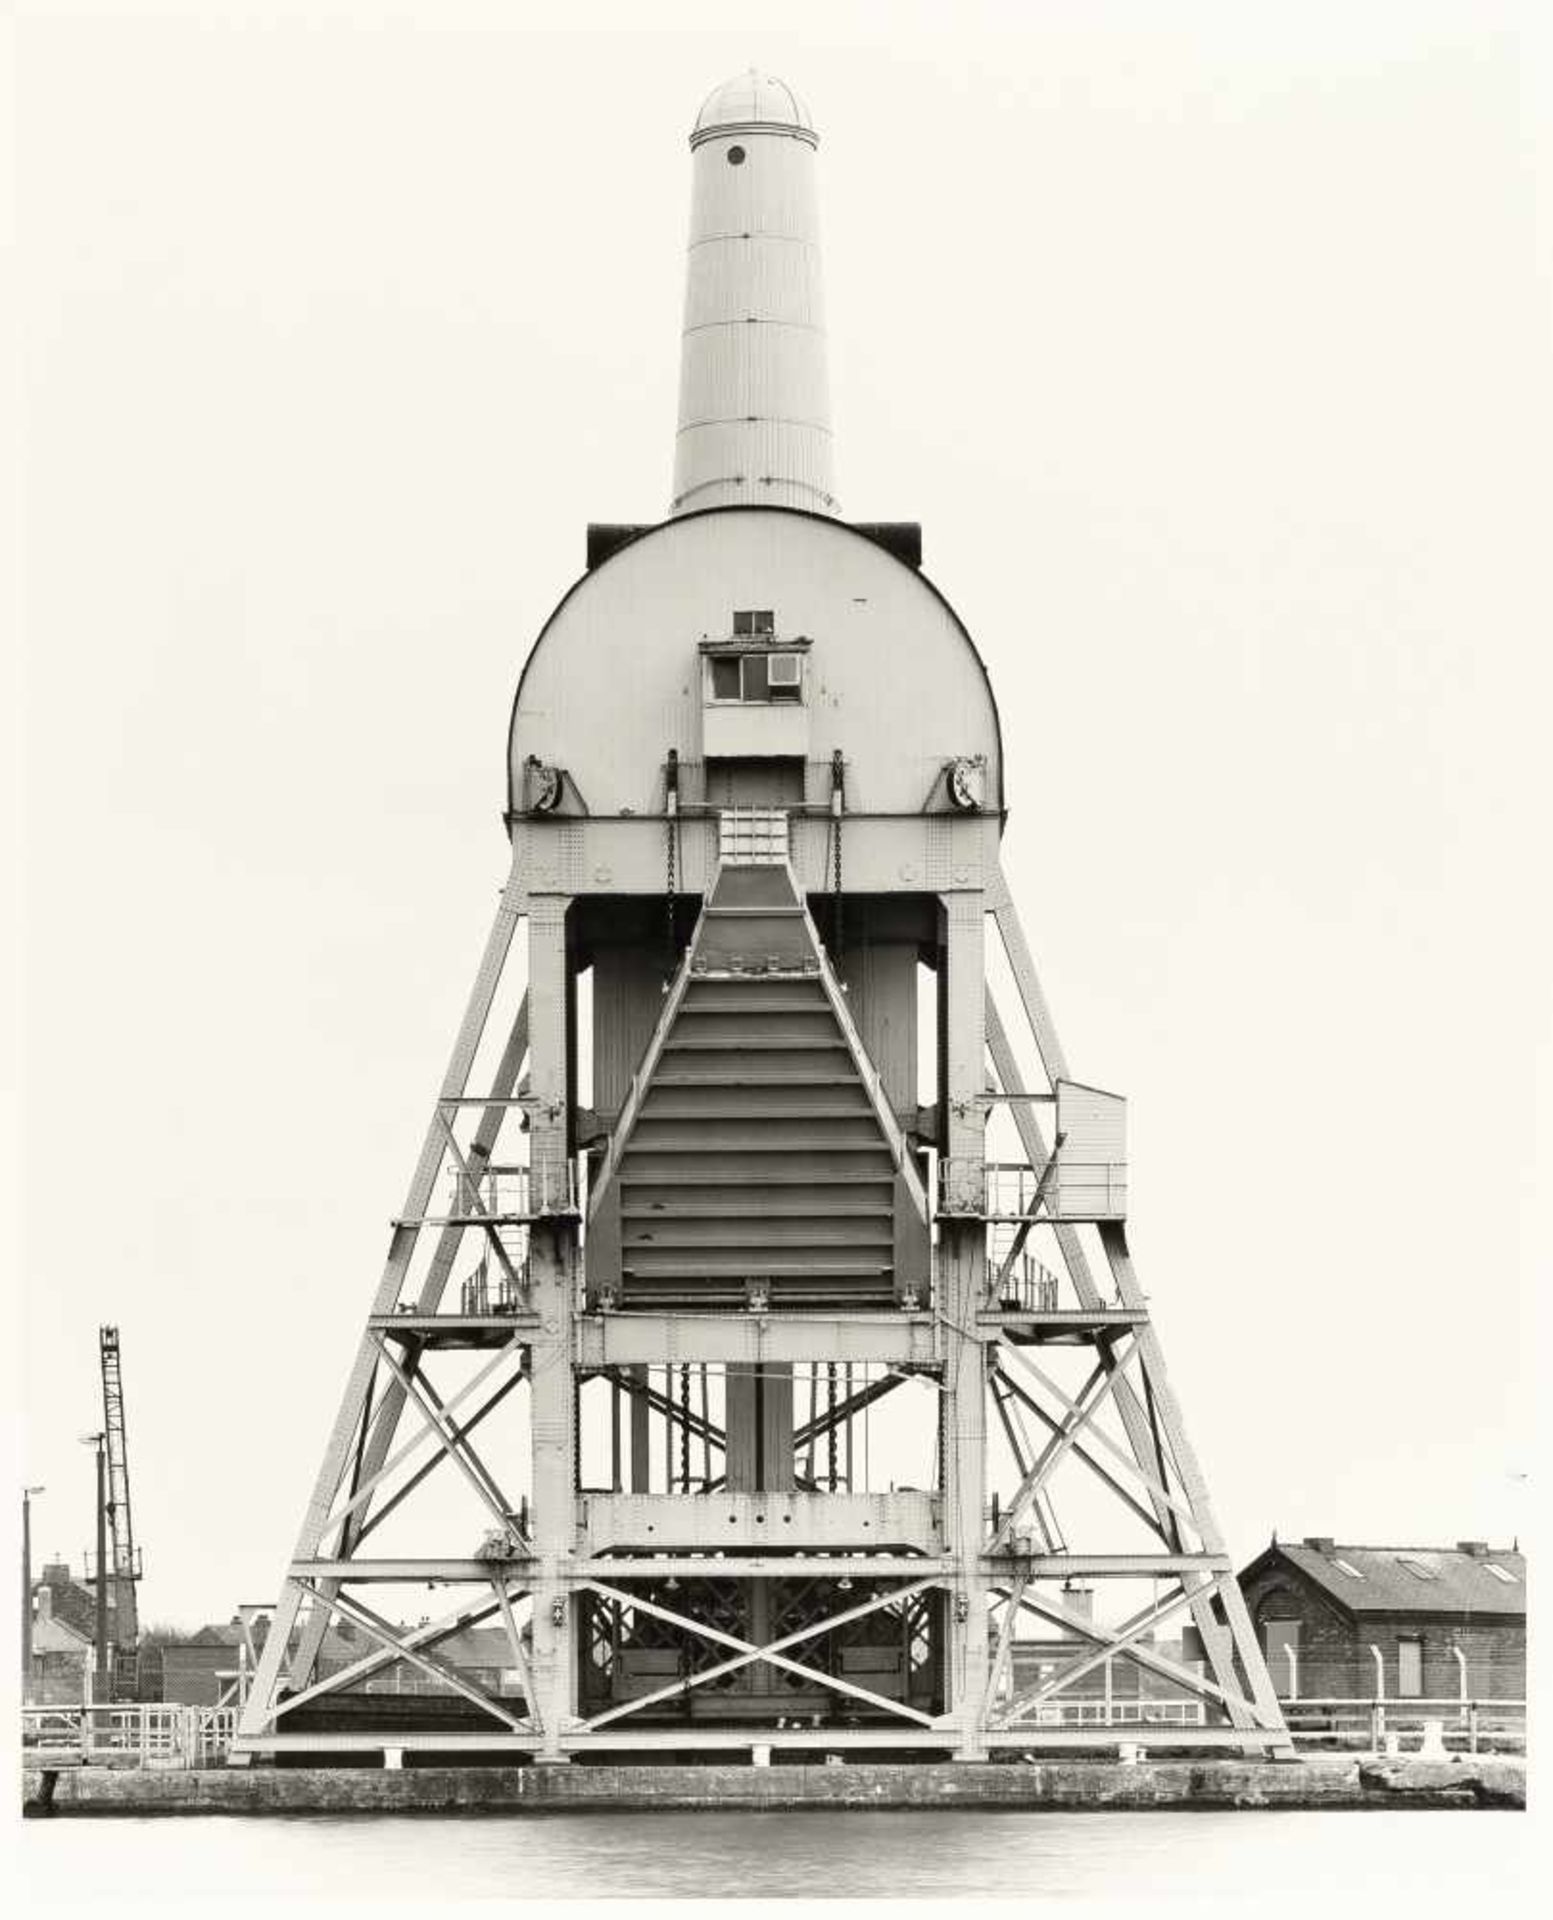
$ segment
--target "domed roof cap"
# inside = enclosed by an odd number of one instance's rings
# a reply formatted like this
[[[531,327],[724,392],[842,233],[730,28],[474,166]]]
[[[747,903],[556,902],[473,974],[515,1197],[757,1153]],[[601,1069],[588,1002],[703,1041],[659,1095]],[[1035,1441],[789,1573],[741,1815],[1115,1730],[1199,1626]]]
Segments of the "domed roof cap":
[[[818,146],[818,136],[807,108],[786,82],[752,68],[724,82],[709,95],[698,113],[690,138],[692,150],[712,137],[742,134],[775,133],[797,138],[812,146]]]

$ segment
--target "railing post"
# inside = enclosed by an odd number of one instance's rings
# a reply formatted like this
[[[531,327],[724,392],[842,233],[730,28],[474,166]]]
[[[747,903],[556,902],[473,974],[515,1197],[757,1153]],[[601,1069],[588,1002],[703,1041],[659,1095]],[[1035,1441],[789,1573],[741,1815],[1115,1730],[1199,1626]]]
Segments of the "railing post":
[[[1371,1643],[1369,1649],[1375,1664],[1376,1676],[1376,1695],[1373,1716],[1374,1750],[1378,1758],[1382,1754],[1385,1732],[1385,1678],[1383,1653],[1379,1647]]]
[[[1479,1749],[1479,1704],[1474,1700],[1468,1704],[1468,1749],[1470,1754],[1476,1755]]]

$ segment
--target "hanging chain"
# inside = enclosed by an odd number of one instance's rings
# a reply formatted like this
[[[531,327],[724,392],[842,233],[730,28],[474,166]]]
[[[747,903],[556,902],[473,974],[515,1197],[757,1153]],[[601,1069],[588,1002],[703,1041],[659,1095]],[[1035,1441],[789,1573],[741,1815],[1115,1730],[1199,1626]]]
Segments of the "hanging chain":
[[[677,749],[671,748],[668,753],[666,772],[666,920],[669,975],[673,974],[678,962],[676,912],[678,819],[678,787],[679,761]]]
[[[837,1378],[837,1367],[835,1362],[827,1362],[827,1414],[828,1418],[827,1447],[828,1489],[834,1493],[838,1488]]]
[[[688,1364],[682,1363],[680,1368],[681,1446],[680,1471],[681,1490],[688,1493],[690,1484],[690,1435],[691,1405],[690,1370]]]
[[[842,971],[843,954],[842,831],[844,800],[844,762],[839,748],[832,755],[832,843],[833,865],[833,916],[832,921],[833,963],[839,980]]]

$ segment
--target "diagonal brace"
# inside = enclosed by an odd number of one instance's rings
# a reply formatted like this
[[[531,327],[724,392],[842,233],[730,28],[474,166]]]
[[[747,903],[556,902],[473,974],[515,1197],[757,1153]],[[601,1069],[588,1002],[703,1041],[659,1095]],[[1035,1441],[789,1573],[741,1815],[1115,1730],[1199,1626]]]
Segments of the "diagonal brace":
[[[924,1725],[933,1725],[932,1717],[911,1707],[784,1657],[781,1650],[824,1634],[939,1583],[939,1579],[924,1579],[873,1597],[838,1614],[810,1624],[762,1647],[674,1612],[644,1598],[596,1581],[589,1583],[598,1593],[687,1630],[698,1638],[737,1649],[736,1657],[598,1715],[586,1723],[586,1731],[759,1661],[774,1665],[813,1681],[830,1690],[848,1694]]]

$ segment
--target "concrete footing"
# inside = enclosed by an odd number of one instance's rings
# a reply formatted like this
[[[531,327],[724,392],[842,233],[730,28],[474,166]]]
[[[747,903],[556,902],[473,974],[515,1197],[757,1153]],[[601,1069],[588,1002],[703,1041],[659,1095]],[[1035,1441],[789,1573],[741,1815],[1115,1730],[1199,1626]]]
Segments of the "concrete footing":
[[[570,1767],[226,1768],[192,1771],[114,1770],[90,1767],[24,1773],[24,1812],[39,1816],[355,1813],[517,1813],[527,1810],[827,1810],[864,1808],[1053,1810],[1442,1808],[1525,1807],[1525,1766],[1520,1760],[1463,1757],[1446,1763],[1330,1756],[1295,1765],[1218,1761],[1167,1761],[1125,1765],[1096,1762],[730,1766],[576,1765]]]

